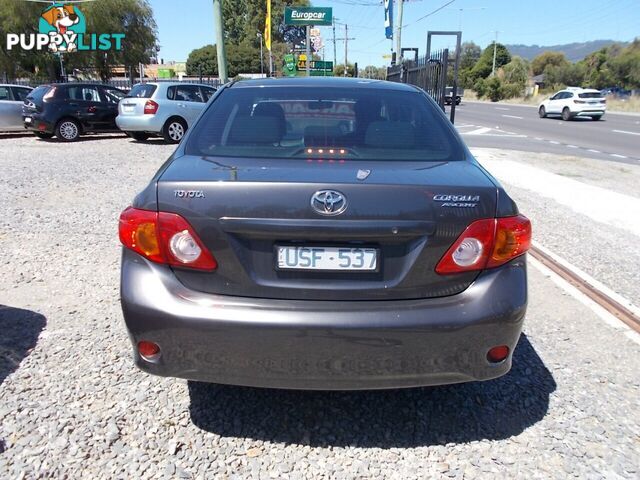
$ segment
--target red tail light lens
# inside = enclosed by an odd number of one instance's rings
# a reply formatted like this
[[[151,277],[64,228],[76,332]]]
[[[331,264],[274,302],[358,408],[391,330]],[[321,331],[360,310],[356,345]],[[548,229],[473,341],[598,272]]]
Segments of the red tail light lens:
[[[448,250],[436,266],[436,272],[440,274],[450,274],[496,267],[505,263],[516,257],[525,253],[530,248],[531,238],[531,225],[529,220],[521,215],[495,219],[483,219],[471,223]]]
[[[136,252],[154,262],[202,270],[213,270],[217,268],[217,262],[211,253],[204,245],[188,222],[181,216],[173,213],[149,211],[129,207],[121,213],[119,224],[119,235],[121,243],[126,247]]]
[[[159,106],[155,101],[151,100],[147,100],[145,103],[144,108],[144,114],[156,114],[158,110]]]

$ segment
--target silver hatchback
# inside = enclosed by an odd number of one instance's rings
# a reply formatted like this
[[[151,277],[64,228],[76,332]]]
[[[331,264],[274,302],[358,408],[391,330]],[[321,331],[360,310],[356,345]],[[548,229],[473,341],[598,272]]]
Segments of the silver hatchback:
[[[119,102],[116,123],[120,129],[136,140],[142,141],[152,136],[162,135],[168,143],[179,143],[187,130],[191,126],[202,110],[210,97],[215,93],[216,89],[206,85],[178,82],[152,82],[135,85],[125,99]]]

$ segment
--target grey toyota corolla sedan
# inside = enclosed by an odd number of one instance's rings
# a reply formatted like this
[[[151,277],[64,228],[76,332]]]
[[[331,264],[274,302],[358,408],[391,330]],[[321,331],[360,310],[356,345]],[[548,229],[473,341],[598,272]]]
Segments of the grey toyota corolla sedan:
[[[301,79],[242,81],[220,89],[173,154],[120,217],[119,232],[122,244],[121,303],[137,366],[149,373],[216,383],[296,389],[369,389],[431,385],[491,379],[507,373],[520,334],[527,303],[526,253],[530,245],[531,226],[497,181],[477,163],[441,110],[423,91],[408,85],[358,79]]]

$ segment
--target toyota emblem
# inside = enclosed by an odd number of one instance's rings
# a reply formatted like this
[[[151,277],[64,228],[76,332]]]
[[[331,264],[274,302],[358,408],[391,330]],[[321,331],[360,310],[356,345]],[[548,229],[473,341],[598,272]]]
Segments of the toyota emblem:
[[[344,212],[347,207],[347,201],[345,196],[340,192],[332,190],[321,190],[316,192],[315,192],[311,198],[311,206],[318,214],[331,216],[338,215]]]

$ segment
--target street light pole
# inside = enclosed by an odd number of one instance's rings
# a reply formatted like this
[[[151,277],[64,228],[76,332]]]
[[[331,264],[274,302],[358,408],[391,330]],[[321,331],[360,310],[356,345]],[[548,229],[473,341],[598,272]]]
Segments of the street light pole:
[[[492,75],[493,76],[495,75],[496,59],[497,51],[497,47],[498,31],[495,31],[494,49],[493,56]]]
[[[259,37],[260,41],[260,60],[261,76],[264,76],[263,54],[263,36],[261,33],[257,33],[257,37]]]

